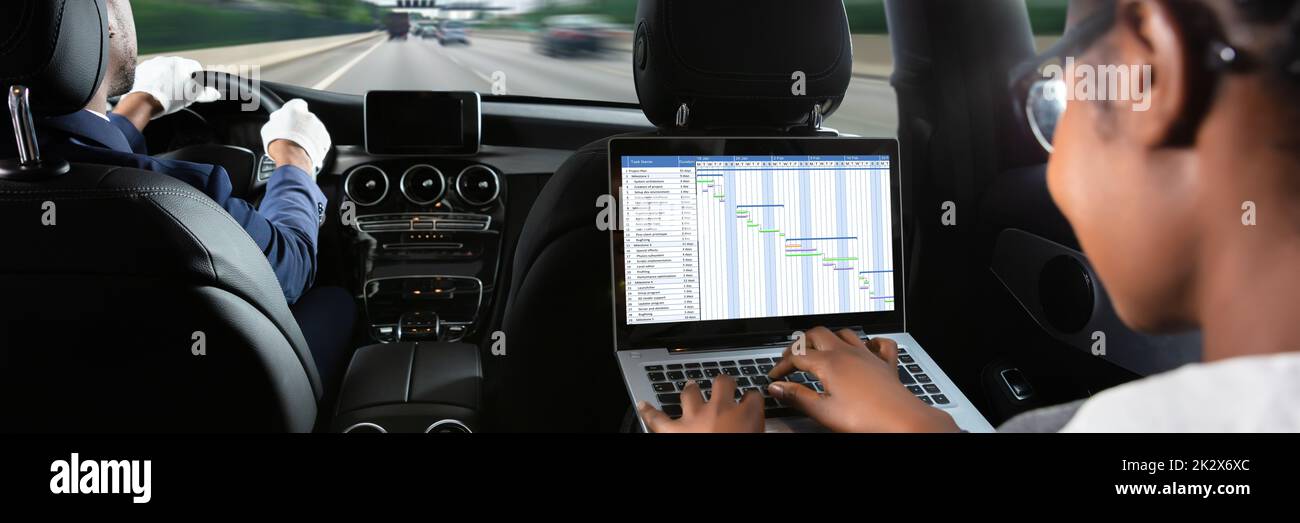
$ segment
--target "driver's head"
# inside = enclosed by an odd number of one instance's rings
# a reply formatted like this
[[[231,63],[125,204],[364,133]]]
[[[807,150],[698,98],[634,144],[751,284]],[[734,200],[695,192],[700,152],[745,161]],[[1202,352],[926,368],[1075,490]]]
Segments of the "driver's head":
[[[1192,326],[1221,307],[1244,306],[1266,289],[1237,288],[1239,303],[1207,303],[1209,296],[1223,297],[1228,287],[1253,278],[1297,278],[1295,267],[1279,268],[1277,255],[1300,253],[1300,111],[1294,102],[1300,95],[1300,0],[1071,0],[1070,26],[1075,26],[1097,8],[1115,7],[1115,22],[1103,36],[1077,55],[1078,63],[1088,65],[1150,65],[1149,108],[1137,111],[1134,101],[1071,101],[1056,131],[1048,175],[1052,196],[1073,226],[1081,244],[1103,280],[1122,320],[1138,329],[1160,331]],[[1213,59],[1219,41],[1236,49],[1235,60]],[[1243,225],[1246,205],[1256,210],[1256,226]]]
[[[125,95],[132,87],[138,52],[136,31],[130,0],[107,0],[109,20],[109,70],[104,86],[108,97]]]

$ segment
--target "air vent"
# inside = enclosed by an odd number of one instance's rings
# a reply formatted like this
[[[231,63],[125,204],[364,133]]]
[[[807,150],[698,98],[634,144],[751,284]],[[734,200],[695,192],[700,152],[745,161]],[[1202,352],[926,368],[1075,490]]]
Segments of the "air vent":
[[[474,165],[462,170],[458,176],[455,185],[457,193],[464,202],[474,206],[482,206],[490,204],[498,198],[500,191],[500,180],[496,172],[484,166]]]
[[[451,419],[444,419],[431,424],[424,432],[428,434],[444,434],[448,433],[463,434],[468,434],[472,433],[468,426],[459,420]]]
[[[433,166],[422,164],[411,167],[405,171],[399,183],[399,188],[408,201],[417,205],[429,205],[434,203],[444,195],[446,188],[446,181],[442,172]]]
[[[387,433],[387,430],[382,426],[375,423],[367,422],[360,422],[362,423],[357,423],[346,428],[341,432],[345,433]]]
[[[344,181],[344,190],[349,199],[361,206],[372,206],[381,202],[387,196],[389,189],[388,175],[380,168],[372,166],[362,166],[352,171]]]
[[[370,215],[358,217],[356,225],[357,229],[364,232],[404,232],[427,231],[486,231],[490,229],[491,216],[461,213],[410,213],[408,214],[378,215]]]
[[[490,216],[470,214],[447,214],[438,218],[436,222],[436,228],[440,230],[458,230],[485,231],[489,229],[491,219]]]

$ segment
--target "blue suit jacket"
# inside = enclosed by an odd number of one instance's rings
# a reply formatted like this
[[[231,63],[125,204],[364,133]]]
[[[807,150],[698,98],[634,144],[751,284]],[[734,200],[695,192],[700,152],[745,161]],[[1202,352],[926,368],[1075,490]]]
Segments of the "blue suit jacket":
[[[310,175],[295,166],[280,167],[271,176],[259,210],[246,201],[231,196],[232,184],[224,167],[154,158],[147,155],[145,137],[124,117],[110,113],[108,121],[93,113],[83,110],[64,116],[43,119],[37,124],[42,150],[72,162],[103,164],[138,168],[172,176],[200,190],[222,207],[244,228],[267,257],[288,302],[292,304],[313,284],[316,270],[317,243],[319,230],[327,200]]]

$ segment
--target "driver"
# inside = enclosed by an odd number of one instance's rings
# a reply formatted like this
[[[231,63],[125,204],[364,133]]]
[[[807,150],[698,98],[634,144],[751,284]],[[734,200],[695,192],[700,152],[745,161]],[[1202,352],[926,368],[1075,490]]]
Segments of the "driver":
[[[98,91],[84,111],[37,121],[41,147],[69,161],[133,167],[173,176],[208,195],[237,221],[265,254],[303,332],[324,383],[336,383],[349,356],[346,352],[355,315],[355,305],[347,291],[337,288],[312,288],[317,266],[317,241],[327,202],[315,178],[332,143],[328,132],[302,99],[292,100],[273,113],[261,132],[264,148],[276,165],[259,208],[232,196],[232,183],[223,167],[149,157],[142,132],[153,119],[179,111],[197,101],[214,101],[217,93],[211,88],[204,89],[191,75],[203,68],[198,62],[177,57],[154,58],[137,65],[137,42],[130,0],[108,0],[109,28],[109,70]],[[109,97],[122,96],[111,112],[106,112]]]

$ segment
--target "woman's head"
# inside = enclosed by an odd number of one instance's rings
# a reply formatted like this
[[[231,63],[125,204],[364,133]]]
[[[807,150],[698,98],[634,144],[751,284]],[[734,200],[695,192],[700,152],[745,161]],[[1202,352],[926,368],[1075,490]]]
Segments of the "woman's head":
[[[1074,94],[1056,130],[1048,178],[1052,196],[1073,226],[1081,244],[1104,281],[1122,319],[1135,328],[1158,331],[1198,325],[1207,291],[1229,250],[1267,244],[1266,234],[1290,232],[1292,240],[1300,236],[1300,213],[1291,198],[1300,197],[1300,112],[1292,104],[1300,93],[1299,0],[1073,0],[1069,25],[1076,26],[1107,9],[1114,9],[1110,28],[1076,56],[1076,75],[1065,79]],[[1104,75],[1124,68],[1143,102],[1119,95]],[[1288,226],[1256,229],[1242,221],[1252,212],[1270,212],[1270,219]],[[1100,93],[1111,93],[1107,100],[1089,100]]]

